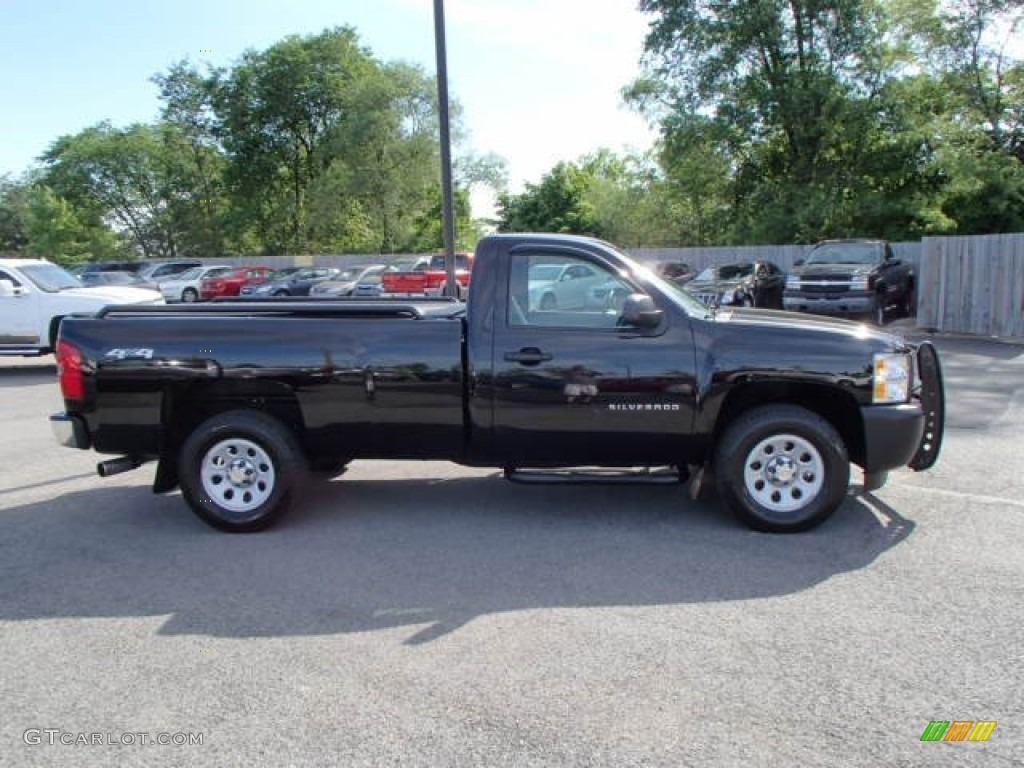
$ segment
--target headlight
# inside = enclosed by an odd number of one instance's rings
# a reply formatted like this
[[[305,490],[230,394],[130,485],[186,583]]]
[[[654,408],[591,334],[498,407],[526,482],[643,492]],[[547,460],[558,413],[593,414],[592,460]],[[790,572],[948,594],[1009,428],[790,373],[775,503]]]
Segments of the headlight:
[[[786,279],[786,285],[785,283],[787,289],[799,289],[801,286],[801,280],[799,276],[789,275]]]
[[[869,278],[866,276],[854,276],[851,281],[851,290],[858,291],[867,291],[869,288]]]
[[[912,374],[912,364],[910,355],[903,353],[883,353],[874,355],[873,370],[873,402],[877,404],[882,403],[900,403],[907,402],[909,398]]]

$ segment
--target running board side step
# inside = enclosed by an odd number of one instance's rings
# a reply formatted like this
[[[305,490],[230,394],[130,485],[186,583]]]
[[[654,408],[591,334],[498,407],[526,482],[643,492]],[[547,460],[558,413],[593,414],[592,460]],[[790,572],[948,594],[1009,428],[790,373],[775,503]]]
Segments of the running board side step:
[[[678,466],[611,469],[601,468],[520,469],[507,467],[503,470],[505,478],[510,481],[523,484],[543,485],[556,484],[601,484],[605,485],[620,484],[656,484],[665,485],[686,483],[689,478],[689,470],[687,466]]]

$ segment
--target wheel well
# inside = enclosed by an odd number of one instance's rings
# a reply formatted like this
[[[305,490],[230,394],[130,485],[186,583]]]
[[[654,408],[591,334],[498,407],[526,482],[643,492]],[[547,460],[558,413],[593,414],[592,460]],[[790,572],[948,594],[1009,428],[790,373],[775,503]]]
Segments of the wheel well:
[[[742,413],[751,408],[774,403],[796,405],[816,413],[827,421],[838,431],[844,442],[851,462],[862,464],[865,454],[863,422],[858,404],[850,393],[840,388],[821,384],[786,382],[751,382],[737,387],[729,394],[722,406],[714,430],[714,438],[716,442],[723,430]]]
[[[305,423],[296,397],[291,388],[279,382],[241,381],[218,381],[214,382],[191,382],[170,387],[164,396],[161,416],[163,440],[154,491],[163,492],[173,489],[178,483],[177,461],[181,448],[188,436],[205,420],[219,413],[234,410],[252,410],[273,416],[292,431],[301,446],[305,444]]]

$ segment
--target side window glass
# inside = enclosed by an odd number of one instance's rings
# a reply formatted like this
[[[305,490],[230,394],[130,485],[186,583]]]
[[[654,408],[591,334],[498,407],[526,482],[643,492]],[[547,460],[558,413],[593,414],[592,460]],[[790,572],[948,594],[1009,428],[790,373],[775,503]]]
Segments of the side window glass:
[[[0,280],[7,280],[11,281],[14,287],[20,287],[20,282],[12,275],[0,269]]]
[[[548,253],[523,253],[512,256],[508,301],[508,323],[513,326],[538,326],[592,328],[598,329],[616,327],[625,297],[637,291],[626,279],[600,265],[591,264],[581,257]]]

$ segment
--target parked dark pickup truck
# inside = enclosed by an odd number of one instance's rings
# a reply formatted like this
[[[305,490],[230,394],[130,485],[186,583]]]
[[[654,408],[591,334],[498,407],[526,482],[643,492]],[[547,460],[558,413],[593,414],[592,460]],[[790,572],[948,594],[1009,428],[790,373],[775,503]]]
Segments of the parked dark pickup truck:
[[[753,309],[712,310],[605,243],[587,238],[551,235],[496,235],[480,242],[469,305],[447,299],[412,302],[372,300],[237,302],[157,307],[111,307],[91,317],[68,317],[61,326],[56,359],[66,411],[50,417],[59,441],[68,446],[122,456],[97,465],[103,477],[157,459],[154,492],[166,492],[180,485],[189,506],[205,521],[223,530],[248,531],[265,527],[286,512],[308,469],[337,474],[354,458],[436,459],[503,468],[511,479],[542,482],[580,478],[554,468],[596,467],[583,478],[610,481],[609,467],[667,467],[671,471],[637,473],[638,478],[685,480],[689,467],[700,466],[695,478],[715,477],[721,498],[747,524],[761,530],[785,532],[811,528],[832,513],[847,495],[849,461],[863,467],[867,489],[878,488],[893,467],[928,468],[936,461],[942,440],[944,398],[938,357],[929,343],[914,347],[896,337],[852,322]],[[544,309],[529,302],[530,276],[537,265],[585,264],[616,283],[626,299],[619,308]]]
[[[915,275],[912,266],[895,257],[890,243],[878,240],[851,239],[820,242],[813,247],[804,261],[797,263],[788,276],[783,297],[783,309],[833,315],[868,316],[877,326],[883,326],[887,311],[896,308],[909,317],[916,311]]]

